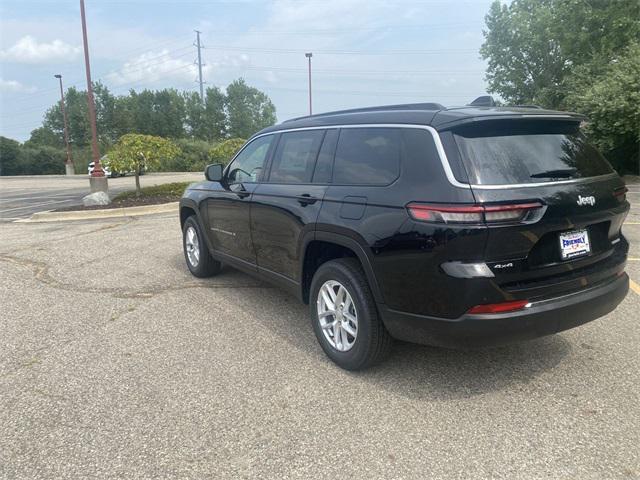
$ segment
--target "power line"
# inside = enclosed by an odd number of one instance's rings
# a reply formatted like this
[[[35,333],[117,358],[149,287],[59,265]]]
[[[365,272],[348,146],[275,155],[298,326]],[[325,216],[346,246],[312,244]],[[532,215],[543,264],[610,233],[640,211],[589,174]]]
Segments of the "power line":
[[[328,55],[348,55],[352,56],[361,55],[390,55],[394,56],[401,55],[429,55],[476,54],[479,52],[474,49],[442,49],[420,50],[413,49],[401,50],[361,51],[355,50],[333,50],[313,49],[315,52]],[[227,50],[243,52],[275,53],[282,54],[294,54],[299,55],[305,52],[305,50],[271,48],[251,47],[228,46],[221,45],[215,45],[202,48],[210,50]]]
[[[120,73],[129,73],[153,67],[191,54],[190,52],[168,58],[166,58],[168,55],[193,48],[190,45],[176,49],[167,51],[159,55],[128,64],[117,70],[115,70],[102,74],[95,79],[96,81],[103,80],[108,76]],[[33,94],[22,96],[18,98],[14,97],[10,100],[20,102],[44,95],[57,89],[53,88],[40,91]],[[68,84],[67,88],[80,86],[83,80],[78,80]],[[160,58],[165,58],[162,61],[149,64],[147,63]],[[144,65],[143,67],[133,70],[129,67],[134,67],[139,65]]]
[[[449,75],[480,75],[484,73],[479,71],[466,71],[444,70],[399,70],[395,69],[391,70],[359,70],[337,69],[314,69],[314,74],[316,73],[331,75],[360,76],[364,75],[368,76],[373,75],[389,76],[398,75],[440,75],[444,74]],[[305,68],[245,65],[247,66],[233,67],[234,68],[240,68],[248,70],[269,71],[278,71],[292,73],[306,72]]]
[[[338,29],[315,29],[293,30],[250,30],[246,31],[234,30],[215,30],[217,36],[257,35],[296,36],[300,35],[307,36],[312,36],[333,35],[343,33],[366,32],[378,32],[388,30],[396,30],[419,29],[429,30],[440,29],[447,29],[457,27],[471,27],[484,24],[484,22],[467,22],[463,23],[433,24],[384,25],[384,24],[367,27],[354,27]]]
[[[14,114],[7,114],[7,117],[13,118],[26,113],[31,113],[44,110],[45,111],[53,105],[48,104],[46,105],[25,109],[21,109],[21,111]],[[149,78],[143,78],[145,79],[131,81],[122,83],[110,88],[110,91],[114,91],[122,89],[122,87],[126,87],[130,88],[130,86],[147,82]],[[170,73],[193,66],[189,63],[187,63],[173,69],[163,71],[162,74]],[[149,67],[160,65],[167,62],[165,61],[151,65],[139,70],[143,70]],[[169,61],[179,57],[173,57],[166,61]],[[126,72],[128,73],[135,72],[136,70]],[[190,54],[189,52],[182,57]],[[163,75],[162,75],[158,78],[163,78]]]

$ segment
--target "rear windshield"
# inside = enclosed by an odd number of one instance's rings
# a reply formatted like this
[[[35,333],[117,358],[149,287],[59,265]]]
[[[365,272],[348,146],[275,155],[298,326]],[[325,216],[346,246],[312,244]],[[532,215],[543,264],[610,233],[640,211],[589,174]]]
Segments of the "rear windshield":
[[[598,176],[613,172],[612,168],[597,150],[587,142],[584,136],[579,130],[579,124],[575,122],[568,123],[555,121],[513,121],[509,122],[493,121],[458,128],[453,133],[471,183],[481,185],[497,185],[548,182]]]

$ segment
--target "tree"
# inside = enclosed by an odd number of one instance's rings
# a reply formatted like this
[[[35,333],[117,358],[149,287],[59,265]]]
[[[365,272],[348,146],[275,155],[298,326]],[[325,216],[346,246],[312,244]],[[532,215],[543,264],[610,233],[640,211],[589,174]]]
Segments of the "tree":
[[[586,125],[586,131],[600,149],[608,152],[609,159],[624,171],[637,171],[640,160],[639,156],[640,130],[640,44],[635,43],[611,59],[604,67],[602,74],[594,78],[588,68],[577,68],[568,82],[568,95],[565,102],[590,118]]]
[[[498,93],[507,101],[513,103],[534,103],[553,108],[561,107],[566,93],[565,77],[571,74],[576,66],[587,64],[606,64],[612,53],[618,53],[640,36],[640,3],[634,0],[600,1],[590,2],[586,0],[515,0],[508,6],[495,1],[485,19],[487,28],[484,32],[485,40],[480,51],[483,58],[488,60],[487,79],[490,91]]]
[[[275,112],[275,107],[267,95],[255,88],[248,86],[244,80],[241,78],[232,82],[226,89],[226,108],[228,129],[227,133],[232,137],[236,137],[247,138],[256,132],[275,123],[276,119]]]
[[[0,137],[0,175],[13,175],[20,174],[20,143],[14,140],[1,136]]]
[[[240,149],[245,144],[246,140],[241,138],[232,138],[221,142],[209,150],[209,155],[214,162],[227,164]]]
[[[616,150],[638,151],[637,134],[630,147],[628,129],[637,129],[639,124],[627,123],[638,117],[629,112],[639,107],[632,94],[640,89],[640,79],[622,73],[623,68],[632,73],[634,60],[628,56],[640,37],[640,3],[636,0],[597,1],[577,0],[515,0],[508,5],[495,1],[486,17],[485,41],[479,52],[488,62],[486,78],[489,92],[497,93],[509,104],[535,104],[554,109],[572,110],[589,115],[597,112],[596,102],[609,113],[594,115],[588,131],[592,140],[607,150],[605,154],[610,157]],[[597,100],[596,93],[619,91],[623,96],[608,95]],[[614,123],[626,122],[623,128]],[[623,85],[626,91],[619,90]]]
[[[192,138],[209,141],[217,141],[225,137],[226,131],[225,96],[217,87],[210,87],[206,89],[204,104],[196,92],[184,92],[184,97],[186,116],[185,120],[188,133]]]
[[[142,168],[149,169],[158,168],[162,162],[166,161],[178,155],[180,152],[179,148],[171,141],[160,137],[141,134],[126,134],[120,138],[108,154],[108,159],[110,167],[114,170],[124,172],[133,171],[135,175],[136,189],[137,196],[141,195],[139,176]]]
[[[55,132],[49,128],[45,127],[38,127],[31,132],[30,137],[24,144],[27,147],[44,146],[48,146],[60,148],[65,148],[64,139],[62,138]]]
[[[111,94],[107,87],[99,82],[95,82],[93,86],[96,109],[96,120],[98,128],[98,133],[101,141],[111,145],[118,137],[118,131],[116,111],[117,97]]]
[[[91,138],[90,129],[88,119],[88,110],[86,92],[80,91],[74,87],[70,87],[65,94],[65,108],[67,113],[69,129],[69,138],[71,143],[78,146],[82,146],[89,145]],[[53,131],[63,139],[64,120],[59,102],[58,102],[47,111],[43,123],[44,127]]]

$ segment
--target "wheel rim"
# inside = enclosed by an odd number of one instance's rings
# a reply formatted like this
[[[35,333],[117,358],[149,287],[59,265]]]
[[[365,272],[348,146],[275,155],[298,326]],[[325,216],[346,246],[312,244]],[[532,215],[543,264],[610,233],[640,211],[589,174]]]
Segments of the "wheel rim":
[[[357,310],[350,294],[342,284],[334,280],[329,280],[323,284],[318,293],[317,306],[318,319],[321,330],[325,338],[332,347],[341,352],[345,352],[351,349],[356,341],[358,330]]]
[[[194,267],[198,266],[200,255],[199,241],[197,233],[194,227],[189,226],[185,233],[185,245],[187,256],[189,263]]]

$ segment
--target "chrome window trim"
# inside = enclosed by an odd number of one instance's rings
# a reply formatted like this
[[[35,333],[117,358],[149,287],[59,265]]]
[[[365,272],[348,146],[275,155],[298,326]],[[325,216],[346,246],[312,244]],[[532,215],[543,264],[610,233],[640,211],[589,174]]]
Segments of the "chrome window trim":
[[[447,179],[452,186],[459,188],[470,189],[499,190],[504,189],[538,187],[577,183],[588,183],[611,177],[612,178],[617,176],[616,172],[599,176],[549,182],[542,182],[518,184],[490,184],[486,185],[462,183],[457,180],[454,175],[437,130],[431,126],[415,124],[389,123],[377,123],[373,124],[350,124],[344,125],[340,124],[283,129],[256,135],[250,138],[248,142],[242,147],[229,163],[230,166],[235,159],[244,149],[247,145],[258,138],[269,135],[275,135],[288,132],[310,130],[324,130],[354,128],[405,128],[420,129],[429,131],[432,136],[439,157]],[[533,117],[561,117],[561,115],[530,115]]]

